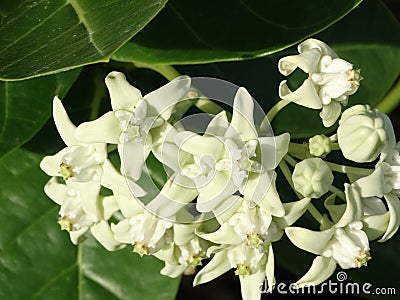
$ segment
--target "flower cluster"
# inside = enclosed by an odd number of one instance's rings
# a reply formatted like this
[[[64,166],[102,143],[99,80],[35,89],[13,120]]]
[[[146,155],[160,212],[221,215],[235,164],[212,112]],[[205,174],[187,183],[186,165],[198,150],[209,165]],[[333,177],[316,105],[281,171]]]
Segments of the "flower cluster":
[[[197,272],[193,285],[207,283],[233,268],[240,280],[243,299],[260,299],[260,286],[267,278],[269,292],[275,286],[273,245],[286,235],[294,245],[317,255],[310,268],[298,282],[299,286],[321,283],[332,275],[338,265],[343,269],[364,267],[371,258],[369,241],[377,239],[382,243],[395,235],[400,223],[400,144],[396,144],[393,128],[386,115],[365,105],[355,105],[342,112],[341,108],[360,86],[360,71],[338,56],[323,42],[311,39],[299,44],[299,55],[284,57],[279,62],[279,71],[287,76],[298,67],[310,75],[295,92],[290,91],[285,80],[279,85],[281,101],[296,103],[314,109],[322,109],[320,115],[325,126],[330,127],[340,118],[337,133],[331,136],[317,135],[302,144],[291,143],[289,132],[276,136],[254,120],[254,100],[245,88],[238,88],[234,98],[232,115],[223,110],[210,119],[201,133],[188,130],[181,124],[172,122],[171,114],[180,109],[179,103],[190,100],[194,88],[191,77],[181,76],[145,96],[119,72],[110,72],[105,81],[110,95],[112,110],[95,120],[83,123],[76,127],[70,120],[59,98],[53,100],[54,122],[66,147],[56,154],[43,159],[40,166],[51,178],[45,187],[46,194],[60,206],[58,223],[68,232],[74,245],[83,241],[88,230],[107,250],[113,251],[129,246],[141,256],[152,255],[165,262],[161,274],[172,277]],[[150,155],[158,160],[161,172],[167,171],[168,177],[160,190],[156,189],[145,163]],[[308,211],[320,224],[318,230],[292,226]],[[330,151],[340,151],[347,160],[363,164],[357,168],[328,161]],[[287,199],[279,193],[278,181],[291,186],[299,199]],[[347,175],[347,183],[341,188],[334,186],[334,176],[340,173]],[[320,213],[313,201],[323,201],[326,213]],[[363,163],[375,163],[374,169],[367,169]],[[204,259],[211,259],[201,269]]]

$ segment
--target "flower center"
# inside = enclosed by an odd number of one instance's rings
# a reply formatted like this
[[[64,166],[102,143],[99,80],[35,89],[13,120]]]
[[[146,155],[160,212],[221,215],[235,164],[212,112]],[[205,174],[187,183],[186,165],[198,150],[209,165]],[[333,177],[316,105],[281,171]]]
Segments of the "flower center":
[[[133,252],[139,253],[138,254],[142,257],[144,255],[149,255],[150,253],[150,248],[145,244],[147,243],[141,242],[134,242],[133,247]]]
[[[197,266],[201,266],[202,264],[202,260],[204,259],[204,255],[200,253],[198,254],[194,254],[190,256],[187,260],[187,262],[191,267],[195,268]]]
[[[253,247],[257,247],[264,242],[261,238],[259,233],[249,233],[251,234],[247,234],[247,245]]]
[[[371,259],[369,252],[363,251],[361,251],[355,259],[356,267],[359,268],[363,266],[367,266],[368,261]]]
[[[61,227],[61,230],[65,230],[69,232],[73,231],[73,224],[71,220],[66,216],[62,216],[64,217],[60,217],[57,222]]]
[[[74,177],[74,174],[72,170],[72,167],[68,164],[64,162],[63,161],[60,165],[60,168],[59,173],[63,178],[65,180],[70,179],[68,178]]]
[[[236,269],[235,271],[235,275],[242,276],[246,276],[251,275],[251,269],[245,264],[238,264]]]

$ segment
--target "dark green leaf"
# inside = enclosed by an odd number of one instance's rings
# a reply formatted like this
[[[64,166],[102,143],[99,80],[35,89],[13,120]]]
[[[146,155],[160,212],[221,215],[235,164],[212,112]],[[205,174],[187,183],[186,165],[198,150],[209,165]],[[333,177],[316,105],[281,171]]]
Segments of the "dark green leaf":
[[[94,1],[86,0],[82,1],[72,0],[46,0],[42,1],[22,0],[4,1],[0,4],[0,78],[11,79],[29,77],[56,72],[78,66],[101,61],[107,61],[112,53],[146,25],[163,7],[167,0],[110,1],[106,0]]]
[[[78,247],[71,244],[67,233],[60,230],[56,222],[58,207],[44,195],[42,189],[48,178],[38,167],[41,157],[32,153],[18,149],[9,154],[0,161],[0,176],[1,180],[0,195],[0,216],[2,223],[0,230],[0,299],[18,300],[23,299],[58,300],[69,299],[99,299],[160,299],[164,300],[173,299],[176,293],[179,280],[173,280],[158,274],[163,264],[153,257],[141,258],[127,249],[111,253],[105,250],[96,242],[90,238]]]
[[[34,136],[34,135],[43,125],[50,116],[52,109],[52,100],[55,95],[64,96],[79,74],[80,69],[71,71],[19,82],[0,82],[0,158],[8,152],[24,143]]]
[[[282,0],[265,1],[243,0],[203,1],[197,5],[185,0],[170,0],[166,7],[152,23],[115,53],[112,58],[116,60],[149,64],[187,64],[244,59],[269,54],[290,46],[308,36],[320,31],[341,18],[362,1],[358,0],[325,1],[321,10],[321,1],[317,0],[296,1]]]

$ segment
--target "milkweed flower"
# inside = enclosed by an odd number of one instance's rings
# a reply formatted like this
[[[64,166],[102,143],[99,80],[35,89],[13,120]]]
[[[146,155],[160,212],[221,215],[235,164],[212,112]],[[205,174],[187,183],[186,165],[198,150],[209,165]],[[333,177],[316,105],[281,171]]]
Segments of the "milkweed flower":
[[[310,75],[297,90],[291,92],[285,79],[279,84],[279,94],[281,99],[288,100],[303,106],[314,109],[322,109],[320,116],[325,127],[329,127],[333,125],[341,114],[341,105],[347,105],[349,95],[354,94],[358,89],[361,79],[360,70],[354,68],[352,64],[342,59],[327,45],[323,42],[315,39],[309,39],[298,45],[298,55],[292,55],[280,59],[278,63],[278,68],[281,74],[287,76],[291,74],[295,69],[299,68]]]

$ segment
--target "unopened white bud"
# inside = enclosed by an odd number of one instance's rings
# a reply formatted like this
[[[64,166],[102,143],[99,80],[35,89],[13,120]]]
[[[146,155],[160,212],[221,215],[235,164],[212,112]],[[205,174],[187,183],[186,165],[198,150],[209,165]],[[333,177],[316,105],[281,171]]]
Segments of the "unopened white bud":
[[[326,163],[322,159],[318,158],[309,158],[300,162],[296,165],[292,176],[293,182],[295,189],[305,197],[315,198],[319,198],[328,191],[332,183],[334,178],[332,173],[330,169]]]
[[[317,135],[309,139],[309,150],[311,155],[324,158],[325,156],[331,152],[331,142],[329,138],[324,135]]]

